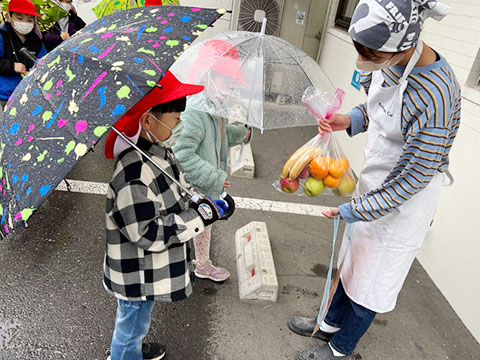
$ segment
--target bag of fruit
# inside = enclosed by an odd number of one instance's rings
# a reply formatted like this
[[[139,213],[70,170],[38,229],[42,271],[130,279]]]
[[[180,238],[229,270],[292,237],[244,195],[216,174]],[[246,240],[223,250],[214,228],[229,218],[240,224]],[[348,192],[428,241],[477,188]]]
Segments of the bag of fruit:
[[[348,196],[352,194],[356,185],[355,177],[348,161],[336,140],[332,131],[317,135],[293,153],[284,165],[279,179],[273,185],[277,190],[288,193],[293,193],[297,195],[314,197],[323,194],[334,194],[338,196]],[[341,107],[344,93],[339,89],[330,101],[326,101],[326,94],[314,88],[309,87],[304,93],[303,100],[306,105],[316,117],[328,118]]]

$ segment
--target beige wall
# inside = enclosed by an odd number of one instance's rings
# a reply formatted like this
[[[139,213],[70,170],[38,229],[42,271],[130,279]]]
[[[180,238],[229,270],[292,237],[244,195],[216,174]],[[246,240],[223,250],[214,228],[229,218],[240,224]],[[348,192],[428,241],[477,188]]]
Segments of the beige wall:
[[[462,123],[451,153],[451,164],[450,169],[456,181],[453,186],[443,188],[435,219],[418,258],[430,276],[476,339],[480,341],[480,317],[478,307],[480,296],[480,236],[476,225],[480,200],[480,193],[474,185],[480,177],[479,159],[480,151],[480,87],[472,85],[480,73],[480,0],[466,0],[460,1],[442,0],[452,8],[452,13],[439,23],[431,19],[427,21],[422,38],[449,60],[463,86]],[[342,110],[346,113],[352,106],[365,100],[365,96],[350,85],[356,54],[347,33],[333,27],[338,0],[332,0],[327,33],[321,51],[319,62],[336,86],[346,90],[346,100]],[[361,168],[363,137],[351,139],[343,135],[340,140],[343,149],[352,161],[353,168],[357,171]]]

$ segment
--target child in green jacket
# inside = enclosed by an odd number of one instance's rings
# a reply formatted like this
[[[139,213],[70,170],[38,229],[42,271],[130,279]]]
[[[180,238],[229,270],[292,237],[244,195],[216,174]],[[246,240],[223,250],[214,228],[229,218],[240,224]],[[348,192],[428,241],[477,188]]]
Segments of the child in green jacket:
[[[186,180],[195,187],[198,192],[210,196],[214,199],[219,199],[225,188],[230,188],[230,183],[227,178],[227,165],[229,148],[249,141],[250,133],[244,125],[228,125],[225,118],[215,116],[192,108],[187,105],[187,109],[182,114],[183,131],[181,136],[173,147],[174,152],[185,172]],[[221,267],[214,266],[210,259],[211,226],[207,226],[204,232],[194,238],[195,256],[195,275],[200,278],[206,278],[218,282],[225,281],[230,275],[229,271]],[[227,87],[231,81],[236,81],[223,73],[210,72],[210,76],[215,83],[214,88],[218,90]],[[216,94],[211,94],[213,100]]]

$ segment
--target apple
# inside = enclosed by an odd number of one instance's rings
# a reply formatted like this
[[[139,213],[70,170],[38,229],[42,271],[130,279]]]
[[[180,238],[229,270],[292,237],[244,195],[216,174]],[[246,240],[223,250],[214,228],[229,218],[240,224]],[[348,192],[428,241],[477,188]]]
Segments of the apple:
[[[325,184],[324,186],[323,180],[320,180],[313,177],[310,177],[305,181],[304,186],[304,192],[307,196],[314,197],[319,195],[322,194],[325,189]]]
[[[340,196],[347,196],[352,194],[354,190],[356,185],[354,180],[352,176],[348,174],[345,174],[340,180],[340,182],[337,188],[333,191],[335,195]]]
[[[300,179],[307,179],[310,175],[310,173],[307,165],[302,171],[299,176]]]
[[[297,178],[293,180],[289,180],[288,177],[286,177],[280,179],[280,186],[283,191],[287,193],[292,193],[296,191],[298,189],[299,185],[299,178]]]

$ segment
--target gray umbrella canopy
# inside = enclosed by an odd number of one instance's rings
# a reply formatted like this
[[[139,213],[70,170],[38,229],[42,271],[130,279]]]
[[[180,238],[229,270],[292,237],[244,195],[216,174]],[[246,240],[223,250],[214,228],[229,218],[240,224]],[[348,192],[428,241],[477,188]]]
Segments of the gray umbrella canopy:
[[[5,235],[18,224],[27,220],[79,160],[119,118],[154,88],[171,65],[189,43],[221,15],[215,10],[180,7],[159,6],[138,8],[122,11],[100,19],[80,31],[43,58],[18,86],[7,103],[1,125],[0,140],[0,231]]]
[[[189,98],[188,106],[205,112],[239,121],[263,130],[299,126],[314,125],[318,122],[303,103],[301,98],[308,86],[312,86],[332,97],[336,89],[321,68],[310,56],[286,41],[278,37],[243,31],[224,32],[215,37],[193,45],[184,52],[170,70],[182,80],[204,85],[205,91]]]

